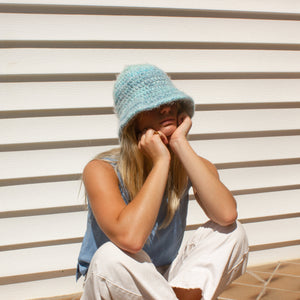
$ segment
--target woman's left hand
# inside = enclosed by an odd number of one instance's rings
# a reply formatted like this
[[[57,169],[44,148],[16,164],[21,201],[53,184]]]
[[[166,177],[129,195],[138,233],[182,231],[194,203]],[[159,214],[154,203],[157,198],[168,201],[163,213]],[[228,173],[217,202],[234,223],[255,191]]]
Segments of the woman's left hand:
[[[172,148],[172,143],[174,143],[183,139],[186,139],[186,137],[192,126],[192,121],[188,114],[185,112],[183,112],[178,115],[178,126],[169,139],[169,144]]]
[[[218,172],[216,168],[212,163],[197,155],[186,138],[192,124],[191,118],[185,113],[183,113],[178,115],[178,126],[169,139],[169,144],[174,154],[178,157],[187,173],[188,177],[191,181],[196,199],[208,217],[215,222],[223,226],[227,226],[233,223],[237,217],[236,203],[231,193],[220,180]]]

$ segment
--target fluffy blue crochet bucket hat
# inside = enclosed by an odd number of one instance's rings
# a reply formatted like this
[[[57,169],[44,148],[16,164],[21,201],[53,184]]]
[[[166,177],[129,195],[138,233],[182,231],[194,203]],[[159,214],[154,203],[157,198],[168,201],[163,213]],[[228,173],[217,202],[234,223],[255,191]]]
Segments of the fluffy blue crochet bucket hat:
[[[157,67],[150,64],[140,64],[136,65],[127,66],[118,76],[114,86],[113,94],[115,109],[119,119],[119,137],[121,138],[123,130],[132,119],[141,112],[154,109],[162,105],[176,101],[181,101],[183,109],[191,118],[194,113],[194,102],[192,98],[176,88],[167,74]]]

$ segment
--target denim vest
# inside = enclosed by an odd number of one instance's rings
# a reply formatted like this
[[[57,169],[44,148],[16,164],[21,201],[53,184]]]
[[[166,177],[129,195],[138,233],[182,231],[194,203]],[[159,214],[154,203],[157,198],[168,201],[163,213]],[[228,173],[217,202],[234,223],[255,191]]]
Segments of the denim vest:
[[[176,212],[170,224],[165,228],[160,228],[166,215],[168,199],[167,198],[166,191],[154,226],[143,249],[150,257],[155,266],[162,266],[170,264],[176,256],[180,247],[183,237],[186,225],[186,221],[188,202],[188,191],[191,185],[189,180],[189,183],[180,202],[180,207]],[[88,205],[87,228],[82,243],[80,253],[78,259],[76,278],[78,280],[81,275],[86,275],[91,259],[98,248],[103,244],[109,240],[108,238],[99,227],[91,210],[90,205]],[[124,186],[123,181],[116,167],[116,161],[111,160],[107,160],[114,168],[117,173],[119,181],[119,188],[122,196],[126,204],[128,204],[128,193]]]

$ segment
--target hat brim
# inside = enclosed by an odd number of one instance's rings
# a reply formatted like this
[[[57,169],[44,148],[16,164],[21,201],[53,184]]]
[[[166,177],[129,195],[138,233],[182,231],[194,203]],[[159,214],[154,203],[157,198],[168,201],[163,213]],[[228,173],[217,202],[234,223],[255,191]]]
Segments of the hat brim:
[[[194,102],[192,98],[183,92],[172,86],[168,91],[164,90],[160,95],[158,90],[153,96],[156,100],[155,102],[144,99],[139,99],[139,101],[132,101],[129,106],[127,110],[129,113],[122,119],[120,119],[119,136],[121,137],[123,131],[127,124],[130,124],[135,117],[142,112],[152,110],[161,106],[161,105],[168,104],[174,102],[180,101],[182,105],[182,110],[184,111],[192,118],[194,114]],[[137,103],[142,101],[143,105],[139,108]],[[151,99],[151,95],[147,95],[149,100],[150,97]]]

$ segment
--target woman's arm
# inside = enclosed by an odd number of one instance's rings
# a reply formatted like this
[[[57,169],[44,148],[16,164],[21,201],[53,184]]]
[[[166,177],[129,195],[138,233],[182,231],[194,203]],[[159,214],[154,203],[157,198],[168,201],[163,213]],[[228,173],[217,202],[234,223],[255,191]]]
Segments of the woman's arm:
[[[124,250],[134,253],[139,251],[144,245],[155,223],[159,210],[163,196],[167,180],[170,162],[170,153],[164,144],[163,144],[159,135],[153,134],[153,130],[148,130],[141,139],[139,147],[147,155],[153,160],[153,167],[140,191],[127,206],[120,194],[118,178],[114,170],[110,164],[104,161],[98,160],[91,161],[85,168],[83,174],[83,179],[93,213],[99,226],[111,241]]]
[[[199,203],[209,218],[220,225],[225,226],[232,224],[237,218],[236,202],[229,190],[224,185],[220,180],[217,170],[214,165],[207,160],[197,155],[192,148],[186,138],[186,136],[192,125],[190,118],[186,114],[182,116],[181,123],[170,139],[169,144],[174,153],[178,156],[184,167],[192,183],[196,199]]]

